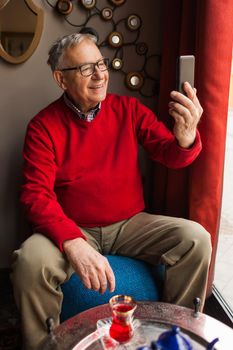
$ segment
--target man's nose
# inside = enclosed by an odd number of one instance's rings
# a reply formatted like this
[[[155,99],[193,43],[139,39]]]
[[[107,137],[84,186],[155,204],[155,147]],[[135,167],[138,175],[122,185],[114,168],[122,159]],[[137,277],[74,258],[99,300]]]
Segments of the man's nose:
[[[94,71],[92,75],[92,77],[101,78],[104,76],[104,72],[99,69],[98,65],[95,65],[94,67]]]

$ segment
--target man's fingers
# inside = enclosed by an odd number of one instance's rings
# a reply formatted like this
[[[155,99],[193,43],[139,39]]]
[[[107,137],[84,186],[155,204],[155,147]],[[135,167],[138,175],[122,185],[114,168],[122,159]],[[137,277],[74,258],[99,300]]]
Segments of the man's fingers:
[[[183,106],[178,103],[174,102],[170,102],[169,105],[169,113],[175,120],[177,122],[183,121],[185,124],[190,125],[192,125],[194,121],[195,123],[195,118],[192,116],[190,111]],[[194,115],[194,112],[193,113]],[[177,118],[178,117],[180,118]]]
[[[115,288],[115,277],[111,268],[107,260],[106,259],[107,265],[101,267],[100,269],[99,265],[98,268],[90,268],[90,266],[85,266],[85,273],[80,273],[80,277],[85,287],[89,289],[93,289],[95,291],[99,291],[101,295],[102,294],[107,290],[107,287],[109,287],[110,292],[113,292]]]
[[[192,101],[193,100],[196,94],[194,87],[193,89],[192,86],[187,82],[185,82],[184,85],[184,91],[186,92],[188,99],[189,97]]]
[[[197,96],[197,90],[196,88],[192,88],[190,84],[188,83],[184,83],[187,84],[188,89],[187,90],[187,95],[193,103],[196,108],[198,109],[200,115],[200,117],[203,112],[203,110],[200,104],[200,102]]]
[[[106,293],[105,292],[107,288],[108,284],[106,273],[104,269],[102,273],[102,271],[100,272],[98,277],[99,277],[100,288],[99,289],[100,294]]]
[[[185,118],[190,118],[192,114],[196,113],[195,112],[194,108],[191,104],[190,107],[190,109],[187,108],[183,105],[177,102],[172,101],[170,102],[169,103],[169,108],[173,110],[174,110]]]
[[[107,282],[102,282],[101,284],[100,282],[100,287],[99,292],[100,294],[104,294],[106,291],[108,286]]]
[[[92,285],[90,280],[89,277],[90,276],[86,276],[80,275],[79,276],[82,282],[87,289],[91,289]]]
[[[109,291],[112,292],[115,290],[115,277],[113,273],[108,270],[106,270],[105,274],[95,275],[89,276],[89,278],[85,278],[83,281],[84,284],[86,288],[101,292],[99,293],[102,294],[107,290],[107,287],[109,287]]]
[[[174,110],[168,113],[174,118],[174,119],[176,123],[176,126],[180,128],[184,128],[187,129],[188,125],[185,121],[186,120],[175,111]]]
[[[194,103],[192,99],[187,96],[184,95],[179,92],[175,91],[172,91],[170,95],[172,97],[173,101],[170,101],[174,103],[175,102],[180,105],[188,109],[189,111],[193,106],[194,108]]]
[[[108,286],[110,291],[114,291],[115,287],[115,278],[112,270],[107,259],[102,255],[91,247],[87,242],[81,239],[76,239],[71,242],[74,244],[65,244],[64,247],[67,257],[76,272],[80,277],[85,287],[89,289],[92,289],[101,293],[105,292]]]
[[[115,277],[113,272],[109,264],[109,268],[106,271],[106,275],[108,283],[109,291],[112,292],[115,290]]]

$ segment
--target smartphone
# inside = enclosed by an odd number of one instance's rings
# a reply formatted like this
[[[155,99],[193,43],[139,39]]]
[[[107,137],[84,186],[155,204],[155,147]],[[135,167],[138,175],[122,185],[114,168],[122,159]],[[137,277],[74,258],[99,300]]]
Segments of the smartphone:
[[[177,60],[176,85],[176,90],[184,94],[185,94],[183,87],[184,82],[189,82],[192,87],[194,87],[194,83],[195,65],[195,57],[192,55],[187,55],[183,56],[179,56]]]

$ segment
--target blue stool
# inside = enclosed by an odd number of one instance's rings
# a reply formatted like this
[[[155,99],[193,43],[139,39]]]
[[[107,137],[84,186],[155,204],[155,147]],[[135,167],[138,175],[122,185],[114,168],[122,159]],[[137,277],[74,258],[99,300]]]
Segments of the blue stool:
[[[61,322],[83,311],[102,304],[108,303],[110,298],[114,295],[121,294],[129,295],[138,301],[147,300],[156,301],[160,300],[161,293],[164,275],[164,266],[162,265],[155,267],[138,260],[128,257],[108,255],[107,258],[114,272],[116,281],[116,289],[112,294],[107,290],[102,296],[97,292],[85,288],[79,277],[75,273],[71,276],[70,280],[61,285],[61,288],[64,296],[60,318]]]

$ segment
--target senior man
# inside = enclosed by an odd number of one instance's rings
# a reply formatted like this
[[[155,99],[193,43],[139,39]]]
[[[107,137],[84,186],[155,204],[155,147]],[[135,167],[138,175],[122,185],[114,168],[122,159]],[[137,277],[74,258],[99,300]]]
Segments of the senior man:
[[[200,297],[203,305],[205,298],[208,270],[211,253],[210,234],[196,222],[178,218],[153,215],[145,213],[141,179],[138,163],[138,142],[142,145],[152,159],[172,168],[187,167],[198,155],[201,149],[201,142],[197,128],[202,112],[195,90],[187,82],[184,87],[186,96],[175,91],[171,91],[171,101],[168,109],[175,122],[172,134],[157,118],[154,113],[133,97],[120,96],[113,94],[107,94],[109,76],[107,59],[103,57],[96,44],[95,36],[80,33],[66,36],[54,43],[49,52],[48,63],[51,67],[55,81],[63,91],[62,96],[37,114],[29,123],[25,139],[24,154],[24,183],[22,188],[21,201],[26,216],[31,223],[34,232],[13,255],[13,272],[12,277],[16,301],[21,313],[25,349],[34,349],[46,334],[45,319],[52,314],[58,326],[62,299],[60,284],[68,280],[74,271],[79,275],[86,288],[104,293],[107,287],[114,292],[115,282],[113,271],[103,254],[114,254],[127,256],[142,260],[154,265],[162,263],[166,265],[166,271],[163,294],[163,301],[191,307],[194,297]]]

